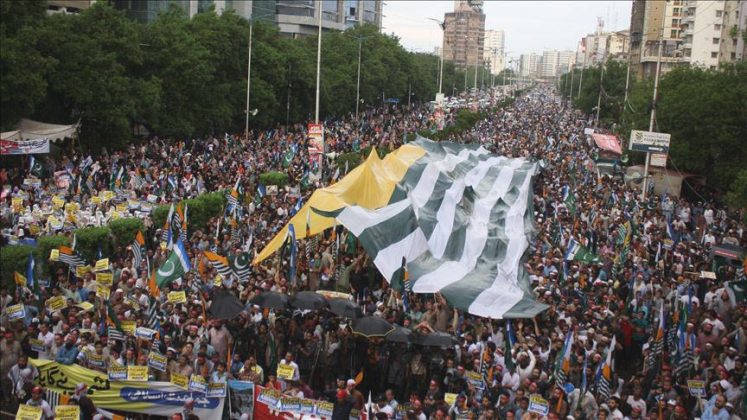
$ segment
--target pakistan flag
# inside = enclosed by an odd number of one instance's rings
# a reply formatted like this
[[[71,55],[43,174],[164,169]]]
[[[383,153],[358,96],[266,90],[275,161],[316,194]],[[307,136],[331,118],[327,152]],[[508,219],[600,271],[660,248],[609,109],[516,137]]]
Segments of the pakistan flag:
[[[178,240],[174,246],[172,252],[168,258],[156,272],[156,282],[159,288],[166,286],[181,277],[191,269],[191,266],[188,255],[181,240]]]

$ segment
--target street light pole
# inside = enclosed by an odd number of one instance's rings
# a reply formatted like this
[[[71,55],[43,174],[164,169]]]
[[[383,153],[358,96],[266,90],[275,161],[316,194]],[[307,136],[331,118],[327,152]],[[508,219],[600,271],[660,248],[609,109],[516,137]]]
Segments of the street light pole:
[[[247,77],[246,101],[245,120],[245,139],[249,139],[248,132],[249,115],[250,97],[250,87],[251,65],[252,47],[253,25],[253,20],[250,19],[249,24],[250,29],[249,33],[248,54]]]
[[[476,54],[475,71],[474,88],[476,92],[477,90],[477,83],[478,71],[478,67],[480,63],[479,50],[479,32],[477,36],[475,39],[476,43],[476,47],[475,52]]]
[[[318,28],[318,37],[317,60],[316,87],[315,108],[315,123],[318,124],[319,122],[319,114],[320,92],[320,69],[321,57],[322,35],[322,16],[323,10],[321,1],[318,2],[319,7]]]
[[[662,26],[658,49],[658,54],[655,78],[654,85],[652,107],[651,111],[648,131],[653,132],[656,116],[656,112],[658,96],[658,89],[660,74],[664,39],[663,39],[665,19],[662,19]],[[650,153],[646,151],[646,160],[645,160],[642,197],[644,201],[646,200],[648,184],[648,173],[650,162]]]
[[[357,78],[356,99],[355,116],[356,122],[358,119],[359,112],[360,94],[360,86],[361,64],[362,38],[359,38],[358,53],[358,71]]]
[[[443,75],[444,55],[443,47],[445,43],[445,22],[437,19],[431,18],[427,18],[438,23],[442,30],[442,45],[440,51],[440,63],[439,78],[439,82],[438,93],[441,94],[443,93],[442,88]]]

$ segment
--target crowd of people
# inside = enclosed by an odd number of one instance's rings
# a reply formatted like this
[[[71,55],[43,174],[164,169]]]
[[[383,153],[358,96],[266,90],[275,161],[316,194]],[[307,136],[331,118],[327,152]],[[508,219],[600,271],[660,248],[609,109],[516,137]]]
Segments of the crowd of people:
[[[548,86],[526,92],[502,109],[490,108],[500,98],[488,92],[477,93],[490,111],[487,118],[451,140],[478,143],[497,155],[537,159],[542,169],[533,181],[536,232],[524,262],[533,296],[550,307],[533,319],[489,320],[452,308],[442,296],[410,294],[408,309],[379,273],[354,236],[341,229],[339,242],[328,231],[315,240],[301,241],[297,265],[298,279],[288,277],[287,262],[279,255],[253,267],[247,279],[213,284],[217,271],[205,259],[205,250],[221,255],[256,254],[286,224],[299,197],[345,173],[326,157],[319,180],[306,181],[316,169],[308,161],[306,132],[302,126],[251,133],[247,139],[239,135],[170,142],[157,139],[91,158],[76,152],[45,161],[47,175],[64,170],[72,185],[59,188],[51,174],[36,186],[23,185],[32,168],[1,169],[0,182],[11,186],[2,201],[4,242],[47,234],[72,236],[74,227],[105,224],[117,210],[114,202],[94,202],[90,199],[116,179],[125,199],[156,197],[152,204],[168,204],[208,192],[238,189],[249,192],[240,204],[239,219],[232,229],[221,214],[201,229],[189,228],[185,246],[194,269],[161,290],[159,299],[150,299],[149,272],[167,259],[170,251],[160,246],[163,226],[155,226],[147,212],[131,213],[144,219],[147,255],[138,266],[130,247],[117,247],[110,256],[113,280],[108,306],[99,295],[93,272],[77,278],[64,264],[49,262],[51,273],[39,295],[27,287],[1,289],[3,338],[0,344],[3,400],[39,405],[41,390],[34,382],[36,372],[28,357],[79,365],[102,372],[113,366],[147,365],[149,351],[167,355],[167,370],[148,369],[151,380],[169,381],[171,373],[200,375],[212,383],[234,378],[277,389],[285,395],[334,401],[333,419],[347,419],[352,409],[367,411],[378,418],[575,419],[745,419],[745,356],[747,348],[747,304],[733,301],[725,282],[743,279],[744,267],[726,264],[712,277],[713,246],[747,246],[744,209],[731,212],[709,196],[692,202],[663,193],[645,199],[620,176],[599,176],[593,159],[595,147],[583,133],[591,122],[558,98]],[[321,288],[349,294],[365,313],[422,333],[441,332],[455,336],[458,345],[429,347],[355,335],[348,320],[326,311],[268,310],[248,302],[267,290],[290,294]],[[417,130],[434,130],[455,120],[456,107],[439,122],[428,107],[391,107],[368,109],[358,120],[350,116],[325,122],[325,139],[329,152],[364,151],[370,146],[393,151]],[[154,341],[130,336],[123,341],[112,339],[107,324],[109,306],[118,320],[148,325],[151,305],[156,305],[160,335]],[[247,308],[240,316],[226,321],[211,316],[211,301],[218,289],[230,290]],[[70,201],[81,203],[79,217],[50,227],[46,219],[60,190]],[[290,176],[290,186],[257,198],[258,174],[272,170],[284,172]],[[67,306],[58,310],[28,311],[24,319],[9,321],[4,309],[19,302],[31,309],[55,296],[63,296]],[[598,257],[593,262],[566,261],[566,248],[574,240]],[[186,291],[186,303],[167,303],[168,291]],[[278,365],[292,365],[295,373],[291,379],[277,378]],[[21,212],[11,209],[14,196],[24,199]],[[570,186],[575,203],[562,196],[564,186]],[[705,383],[699,396],[689,381]],[[88,399],[85,414],[95,413]],[[44,349],[32,345],[31,340],[41,340]]]

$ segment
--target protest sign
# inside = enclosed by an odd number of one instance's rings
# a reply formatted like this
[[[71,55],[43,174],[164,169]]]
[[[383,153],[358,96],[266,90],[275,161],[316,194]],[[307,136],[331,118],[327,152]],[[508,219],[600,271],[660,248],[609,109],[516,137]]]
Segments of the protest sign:
[[[110,287],[112,286],[113,282],[113,274],[108,272],[97,272],[96,275],[96,282],[100,285],[104,285]]]
[[[332,416],[334,406],[333,403],[325,401],[317,401],[316,404],[316,415],[322,417],[328,418]]]
[[[81,309],[85,312],[87,312],[93,310],[94,306],[92,303],[85,301],[84,301],[80,303],[75,305],[75,306],[80,308]]]
[[[50,253],[50,260],[53,261],[58,261],[59,259],[59,249],[52,249]]]
[[[254,411],[254,383],[247,381],[228,380],[228,385],[231,391],[230,394],[230,403],[231,411],[229,414],[231,420],[239,420],[244,413],[249,413],[249,419],[251,419]]]
[[[148,356],[148,366],[154,369],[162,372],[166,371],[168,362],[167,357],[158,353],[154,351],[151,351]]]
[[[111,381],[116,381],[127,380],[128,376],[128,371],[126,367],[118,366],[110,366],[107,371],[108,379]]]
[[[80,406],[74,405],[57,405],[55,408],[55,420],[80,420]]]
[[[186,389],[188,388],[189,382],[189,378],[188,376],[175,373],[172,372],[170,376],[170,382],[175,385],[181,388]]]
[[[43,341],[38,339],[29,339],[29,343],[32,351],[41,352],[45,352],[46,348]]]
[[[315,414],[315,401],[313,400],[304,398],[300,400],[300,408],[299,412],[302,414],[311,415]]]
[[[8,306],[5,310],[9,320],[13,320],[25,318],[26,313],[25,312],[25,306],[22,304],[15,304],[17,305]]]
[[[149,340],[153,339],[153,336],[158,332],[154,330],[144,327],[137,327],[135,331],[135,336],[138,338]]]
[[[295,367],[292,365],[279,363],[277,369],[277,378],[285,380],[293,380],[294,375],[295,371]]]
[[[282,396],[280,400],[280,405],[279,407],[281,411],[298,412],[301,408],[301,399],[296,397]]]
[[[87,265],[76,266],[76,277],[82,278],[88,273],[91,271],[91,267]]]
[[[207,391],[207,382],[202,376],[193,374],[190,377],[188,388],[190,391],[199,392],[205,394]]]
[[[110,286],[103,285],[98,283],[97,287],[96,292],[97,295],[105,300],[108,300],[110,296],[111,291]]]
[[[547,415],[549,412],[549,402],[543,398],[538,394],[532,394],[530,397],[530,401],[528,409],[528,412],[539,414],[543,416]]]
[[[104,258],[97,261],[96,260],[94,271],[98,272],[101,271],[105,271],[109,269],[109,260],[108,258]]]
[[[127,366],[127,381],[148,381],[148,366]]]
[[[456,401],[457,397],[457,394],[455,393],[445,393],[444,396],[444,400],[448,406],[453,406]]]
[[[468,382],[468,383],[480,389],[484,389],[484,384],[482,376],[478,373],[473,371],[464,372]]]
[[[126,333],[128,335],[133,335],[135,334],[136,326],[136,322],[127,320],[125,321],[121,321],[120,324],[122,331]]]
[[[40,420],[42,415],[42,411],[41,407],[35,407],[24,404],[20,404],[18,410],[16,414],[16,420]]]
[[[87,352],[86,356],[89,367],[92,367],[97,369],[101,369],[105,368],[106,362],[105,364],[104,354],[100,355],[92,352]]]
[[[261,403],[265,404],[271,407],[276,407],[281,396],[281,392],[270,388],[266,388],[261,390],[258,396],[257,401]]]
[[[181,290],[183,291],[175,291],[169,292],[168,297],[168,303],[175,304],[186,303],[186,295],[185,291]]]
[[[705,381],[701,380],[687,380],[687,385],[690,395],[693,396],[702,398],[706,396],[706,392]]]
[[[49,310],[53,312],[54,311],[60,310],[66,307],[66,301],[64,297],[62,296],[55,296],[45,301],[45,305]]]
[[[225,397],[227,394],[226,387],[226,383],[222,382],[209,382],[207,388],[207,397]]]

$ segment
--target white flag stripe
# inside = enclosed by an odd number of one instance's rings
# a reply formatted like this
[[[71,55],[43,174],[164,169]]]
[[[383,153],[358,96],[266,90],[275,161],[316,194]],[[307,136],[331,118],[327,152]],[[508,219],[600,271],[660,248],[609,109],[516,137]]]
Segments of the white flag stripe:
[[[464,251],[459,261],[445,263],[434,271],[419,278],[414,287],[414,291],[422,293],[433,293],[450,284],[460,280],[475,268],[478,258],[482,253],[486,243],[488,231],[487,226],[492,209],[498,200],[504,196],[510,185],[514,172],[514,168],[508,167],[502,167],[489,192],[475,202],[474,211],[470,223],[467,228]]]
[[[337,221],[345,226],[350,226],[349,231],[358,237],[366,229],[385,222],[406,209],[411,205],[407,200],[403,200],[381,208],[376,210],[369,210],[359,206],[351,206],[346,208],[336,216]]]
[[[375,265],[387,280],[391,281],[393,275],[401,266],[401,259],[404,255],[407,261],[412,261],[428,251],[427,240],[421,229],[418,228],[405,238],[379,251],[374,261]]]
[[[416,215],[418,215],[417,211],[425,205],[430,199],[438,179],[439,174],[443,172],[451,172],[459,164],[467,160],[472,156],[478,156],[488,154],[485,149],[481,148],[477,150],[473,150],[463,149],[458,155],[447,155],[444,159],[428,163],[421,176],[417,184],[411,191],[409,195],[412,205],[416,210]]]

